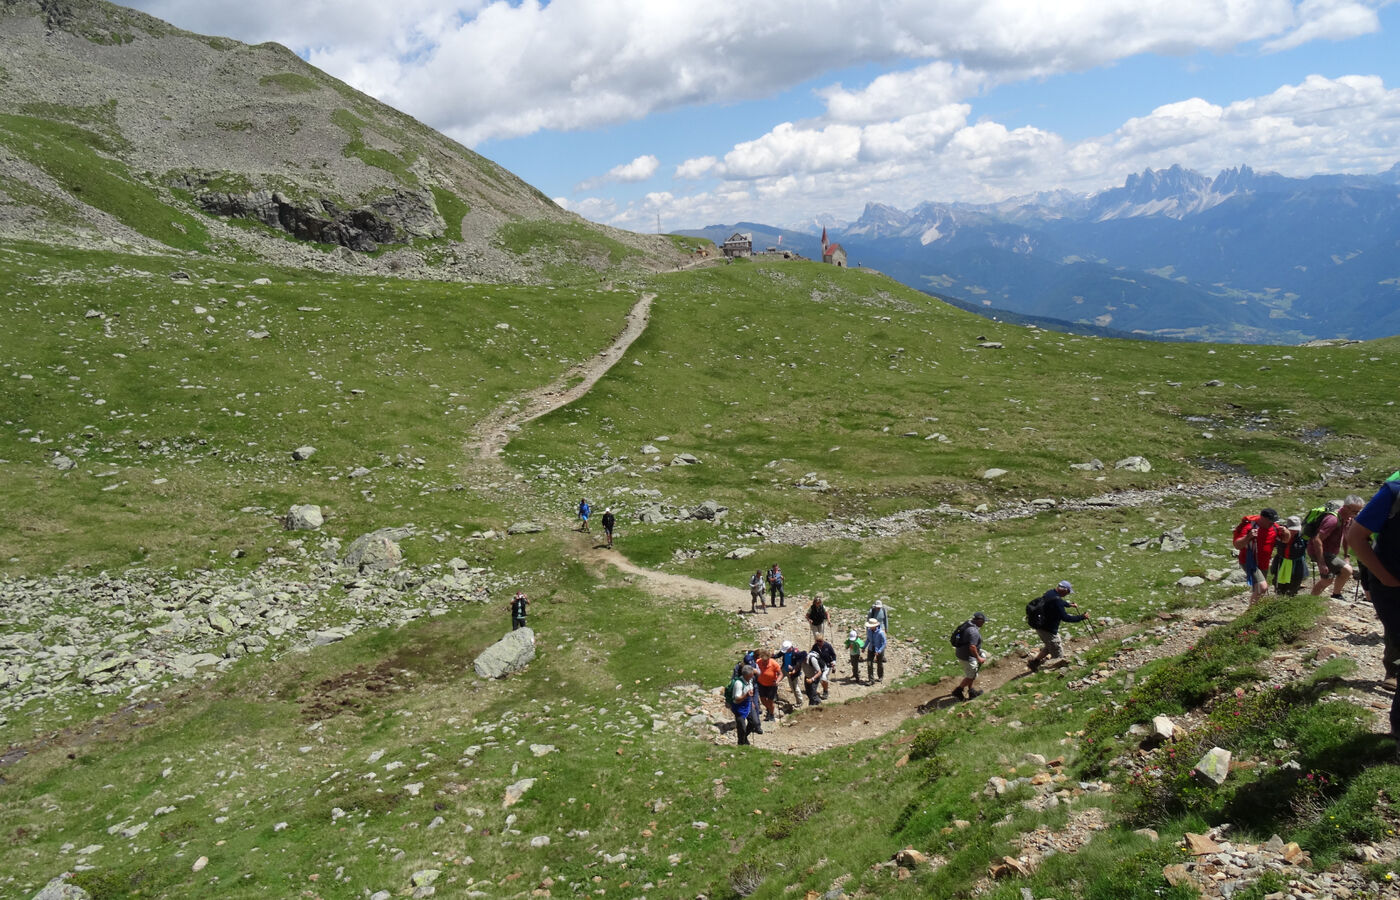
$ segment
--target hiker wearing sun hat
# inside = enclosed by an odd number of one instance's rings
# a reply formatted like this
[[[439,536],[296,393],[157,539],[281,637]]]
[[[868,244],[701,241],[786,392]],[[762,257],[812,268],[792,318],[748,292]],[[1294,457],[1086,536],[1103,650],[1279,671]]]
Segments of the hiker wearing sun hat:
[[[1053,588],[1026,606],[1028,624],[1035,629],[1043,645],[1037,656],[1028,661],[1030,669],[1035,670],[1047,656],[1053,657],[1052,668],[1068,664],[1063,658],[1063,647],[1058,633],[1061,622],[1078,622],[1087,620],[1088,615],[1068,613],[1067,607],[1078,608],[1077,604],[1064,600],[1072,591],[1071,582],[1062,580]]]
[[[872,617],[866,620],[866,664],[868,681],[883,680],[885,659],[887,644],[887,636],[879,620]]]
[[[603,513],[601,520],[605,533],[607,546],[610,550],[613,546],[614,530],[617,518],[609,506]]]
[[[875,599],[868,614],[868,618],[873,618],[879,621],[882,628],[888,636],[889,629],[888,612],[881,599]]]

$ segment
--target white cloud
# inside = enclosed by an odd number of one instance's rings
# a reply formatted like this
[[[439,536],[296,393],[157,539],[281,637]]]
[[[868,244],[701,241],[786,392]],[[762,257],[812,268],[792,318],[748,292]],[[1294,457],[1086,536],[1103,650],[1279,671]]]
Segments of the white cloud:
[[[687,180],[693,180],[705,177],[716,171],[719,161],[715,156],[704,156],[687,160],[677,167],[674,174],[676,178]]]
[[[653,155],[644,155],[636,158],[630,162],[614,167],[605,175],[586,180],[575,189],[582,191],[591,191],[610,183],[635,183],[648,180],[655,174],[660,164],[659,159]]]
[[[396,3],[258,0],[231,4],[207,0],[134,0],[134,5],[193,30],[234,36],[250,41],[276,40],[307,54],[319,66],[470,145],[550,129],[563,131],[609,125],[688,105],[730,102],[772,95],[831,71],[868,64],[914,63],[915,69],[883,76],[857,92],[834,86],[824,92],[832,122],[872,123],[957,102],[1002,79],[1086,69],[1142,53],[1187,54],[1201,50],[1228,51],[1247,43],[1268,42],[1271,49],[1371,32],[1380,27],[1374,9],[1364,0],[1073,0],[1039,4],[1016,0],[885,0],[874,13],[862,0],[807,0],[798,16],[787,0],[752,0],[739,16],[725,4],[658,3],[653,0],[494,0],[401,0]]]

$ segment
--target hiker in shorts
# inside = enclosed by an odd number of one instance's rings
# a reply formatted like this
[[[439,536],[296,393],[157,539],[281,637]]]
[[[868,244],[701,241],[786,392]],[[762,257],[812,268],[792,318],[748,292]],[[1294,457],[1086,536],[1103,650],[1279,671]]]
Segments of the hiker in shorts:
[[[826,700],[829,696],[829,685],[831,673],[835,670],[837,659],[835,648],[821,634],[814,637],[814,643],[809,653],[809,658],[815,656],[818,660],[822,670],[820,679],[821,697]]]
[[[1366,501],[1361,496],[1351,495],[1342,500],[1328,505],[1337,507],[1336,512],[1324,514],[1315,533],[1309,542],[1308,553],[1317,565],[1318,576],[1311,592],[1316,597],[1331,587],[1331,599],[1342,600],[1344,587],[1352,577],[1354,571],[1341,551],[1343,532],[1365,505]]]
[[[1053,588],[1039,598],[1042,605],[1042,624],[1035,629],[1043,644],[1039,653],[1027,663],[1032,671],[1036,670],[1048,655],[1054,660],[1049,667],[1057,668],[1069,664],[1063,657],[1063,648],[1059,633],[1059,628],[1062,622],[1079,622],[1087,620],[1088,616],[1081,614],[1072,614],[1067,611],[1068,607],[1078,608],[1077,604],[1064,600],[1073,590],[1070,582],[1062,580]]]
[[[613,548],[614,531],[616,523],[616,517],[610,508],[606,508],[601,518],[602,525],[606,536],[606,545],[609,550]]]
[[[751,578],[749,583],[751,595],[751,612],[755,612],[761,606],[764,610],[766,614],[767,607],[763,600],[764,594],[764,576],[762,570],[756,570]]]
[[[851,677],[855,683],[860,684],[860,666],[865,645],[865,641],[855,629],[851,629],[845,642],[845,646],[848,650],[851,669]]]
[[[592,512],[591,507],[586,498],[581,498],[578,508],[577,513],[580,523],[580,532],[590,532],[589,522]]]
[[[1282,596],[1292,596],[1297,594],[1307,573],[1307,539],[1302,533],[1302,519],[1298,516],[1290,516],[1282,522],[1281,526],[1286,533],[1276,545],[1270,572],[1272,582],[1276,594]]]
[[[814,598],[805,615],[810,627],[813,639],[816,640],[825,637],[826,626],[830,618],[828,612],[824,606],[822,597],[818,594]]]
[[[887,637],[879,621],[873,617],[866,620],[866,635],[865,640],[867,654],[866,658],[867,680],[872,683],[877,680],[883,681],[887,644]]]
[[[982,638],[980,629],[986,622],[986,615],[979,611],[961,628],[961,640],[956,647],[955,656],[962,663],[964,678],[951,695],[959,700],[971,700],[984,693],[972,687],[978,675],[980,665],[986,662],[987,658],[982,649]]]
[[[782,665],[765,649],[760,649],[756,655],[755,665],[758,697],[765,711],[765,721],[774,721],[778,686],[782,673]]]
[[[1239,551],[1238,559],[1251,590],[1251,604],[1261,598],[1268,590],[1267,577],[1264,573],[1272,556],[1275,543],[1284,539],[1284,531],[1277,526],[1278,514],[1271,508],[1265,508],[1256,516],[1245,516],[1236,527],[1232,536],[1233,547]]]
[[[767,573],[767,580],[770,594],[769,605],[785,607],[784,577],[778,565],[774,564]]]
[[[815,707],[822,705],[822,700],[818,693],[823,683],[824,670],[820,657],[814,652],[804,653],[800,672],[803,679],[803,683],[809,706]]]
[[[527,597],[523,592],[517,591],[512,600],[510,605],[510,609],[512,625],[512,631],[526,626],[526,622],[527,608],[530,602]]]
[[[1362,568],[1361,581],[1369,595],[1383,629],[1388,687],[1394,691],[1395,657],[1397,644],[1400,640],[1400,473],[1395,473],[1380,489],[1355,517],[1347,531],[1347,543]],[[1390,736],[1400,741],[1400,691],[1396,691],[1390,711]]]

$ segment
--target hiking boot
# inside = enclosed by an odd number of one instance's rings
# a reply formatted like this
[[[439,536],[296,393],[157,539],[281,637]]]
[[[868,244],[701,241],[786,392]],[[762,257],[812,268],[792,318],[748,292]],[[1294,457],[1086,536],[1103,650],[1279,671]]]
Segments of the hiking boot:
[[[1334,593],[1330,595],[1331,599],[1336,600],[1343,600],[1344,598],[1343,594],[1339,593]]]
[[[772,712],[765,714],[764,721],[770,722],[775,721],[775,716]]]
[[[959,687],[951,692],[951,696],[957,700],[964,701],[968,699],[961,687]]]
[[[1028,669],[1033,672],[1038,671],[1041,665],[1043,660],[1038,658],[1033,658],[1028,661]]]
[[[823,690],[821,695],[822,699],[829,699],[829,690]]]
[[[974,699],[982,695],[984,691],[973,688],[969,688],[967,693],[967,697],[969,700]]]

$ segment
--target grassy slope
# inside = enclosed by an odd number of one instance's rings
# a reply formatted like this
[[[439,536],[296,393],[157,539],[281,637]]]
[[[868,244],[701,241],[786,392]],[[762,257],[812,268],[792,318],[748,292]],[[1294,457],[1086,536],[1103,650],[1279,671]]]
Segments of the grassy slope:
[[[727,896],[747,863],[766,876],[754,897],[826,890],[837,877],[885,897],[965,892],[1016,831],[1065,816],[1022,810],[1018,795],[968,798],[1031,752],[1080,758],[1073,734],[1128,689],[1121,676],[1096,695],[1073,693],[1047,675],[1020,682],[980,704],[911,720],[900,733],[799,760],[712,746],[650,724],[686,701],[675,685],[719,683],[742,631],[729,616],[643,596],[624,579],[595,580],[548,535],[517,540],[477,561],[531,582],[542,656],[523,677],[481,686],[464,668],[503,627],[505,610],[477,607],[278,660],[244,660],[228,675],[101,721],[49,722],[76,730],[2,770],[0,868],[5,892],[31,893],[94,843],[83,879],[100,896],[181,896],[216,885],[221,895],[350,897],[406,887],[411,871],[443,867],[439,895],[474,885],[491,897],[523,893],[552,877],[555,895]],[[629,503],[618,487],[655,487],[679,503],[714,497],[732,508],[727,525],[624,526],[624,548],[638,559],[737,584],[748,565],[720,558],[755,522],[1050,495],[1073,496],[1210,478],[1196,461],[1207,457],[1295,483],[1311,480],[1329,457],[1374,454],[1356,487],[1396,464],[1384,414],[1397,357],[1389,342],[1341,351],[1148,345],[1068,338],[990,325],[885,282],[817,266],[740,265],[658,278],[653,326],[585,401],[529,427],[509,447],[510,462],[532,475],[541,455],[560,471],[637,451],[660,434],[666,453],[692,451],[704,462],[631,477],[537,479],[540,494],[564,509],[579,490]],[[506,397],[555,376],[615,333],[632,294],[362,282],[184,262],[219,285],[175,286],[166,275],[177,263],[2,248],[7,328],[0,347],[7,383],[0,467],[9,535],[0,559],[15,574],[146,559],[189,568],[233,546],[279,540],[266,516],[236,510],[318,500],[338,513],[327,529],[345,536],[407,520],[448,534],[520,515],[489,496],[452,490],[467,424]],[[1181,600],[1171,584],[1181,572],[1228,566],[1227,527],[1249,504],[1206,511],[1175,501],[1163,507],[1044,515],[984,527],[943,519],[921,534],[800,549],[766,546],[799,590],[833,590],[837,608],[889,596],[896,630],[941,654],[950,625],[978,605],[990,613],[989,649],[1005,653],[1027,593],[1067,573],[1095,611],[1131,620]],[[1122,828],[1036,875],[1038,896],[1161,896],[1160,867],[1178,854],[1169,841],[1152,848]],[[944,871],[899,883],[870,867],[906,844],[949,857]],[[1130,550],[1127,542],[1180,523],[1200,545],[1174,557]],[[1149,475],[1073,472],[1068,463],[1140,453],[1155,464]],[[948,736],[932,759],[896,768],[919,728]],[[795,491],[791,480],[812,470],[840,489],[835,495]],[[504,786],[526,776],[540,779],[517,807],[501,809]],[[1202,824],[1198,814],[1163,809],[1164,836]],[[78,470],[64,475],[45,463],[50,452],[84,449]],[[451,542],[408,548],[418,562],[465,553]],[[1291,439],[1313,427],[1347,434],[1318,448]],[[687,563],[669,563],[672,549],[720,546]],[[306,442],[319,447],[312,461],[293,466],[287,451]],[[899,437],[905,431],[946,433],[949,444]],[[27,726],[0,726],[0,737],[28,741]],[[988,484],[978,474],[997,464],[1012,473]],[[176,523],[170,512],[193,502],[200,514]],[[970,351],[982,333],[1007,349]],[[344,477],[357,464],[375,469],[370,481]],[[151,823],[129,840],[112,826]],[[1004,884],[991,897],[1019,897],[1019,884]],[[536,742],[560,751],[534,758]]]

